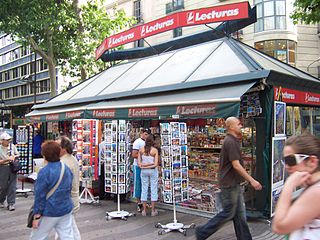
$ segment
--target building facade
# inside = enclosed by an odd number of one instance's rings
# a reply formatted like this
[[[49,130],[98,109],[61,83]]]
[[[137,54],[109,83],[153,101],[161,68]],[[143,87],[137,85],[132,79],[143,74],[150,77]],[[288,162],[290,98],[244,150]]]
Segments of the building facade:
[[[30,47],[24,47],[13,41],[10,35],[6,34],[0,34],[0,99],[6,110],[1,109],[6,122],[5,127],[11,127],[15,125],[23,124],[24,115],[30,111],[33,104],[43,102],[50,98],[50,82],[48,69],[48,65],[41,57],[30,50]]]
[[[257,6],[257,22],[241,30],[234,36],[245,43],[262,51],[280,60],[309,73],[318,78],[320,77],[320,25],[310,25],[300,24],[294,25],[290,18],[290,14],[293,9],[293,1],[287,0],[249,0],[250,6]],[[179,11],[202,8],[239,2],[241,1],[221,0],[165,0],[114,0],[108,2],[107,9],[110,10],[115,7],[124,10],[128,16],[135,16],[137,20],[137,24],[151,21]],[[158,44],[169,40],[175,37],[184,36],[208,30],[210,29],[203,25],[190,27],[180,28],[153,36],[145,39],[150,45]],[[133,44],[128,44],[124,47],[130,48],[140,46],[146,46],[143,40],[138,41]],[[212,28],[219,24],[210,24]]]

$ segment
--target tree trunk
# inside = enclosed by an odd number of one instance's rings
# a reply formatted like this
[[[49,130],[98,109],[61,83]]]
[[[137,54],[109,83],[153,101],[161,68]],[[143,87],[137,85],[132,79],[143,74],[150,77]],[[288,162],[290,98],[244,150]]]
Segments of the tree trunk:
[[[53,60],[49,61],[51,60],[47,61],[49,69],[50,83],[50,96],[53,97],[57,95],[57,87],[56,70],[56,66]]]
[[[86,71],[82,66],[80,70],[81,72],[81,81],[83,81],[87,79],[87,72]]]

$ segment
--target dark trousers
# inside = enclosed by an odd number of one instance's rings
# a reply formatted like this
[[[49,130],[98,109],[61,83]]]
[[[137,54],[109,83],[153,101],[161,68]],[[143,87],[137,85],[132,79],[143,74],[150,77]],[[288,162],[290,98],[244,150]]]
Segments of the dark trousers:
[[[7,197],[7,203],[10,205],[14,205],[15,203],[16,194],[17,174],[11,172],[10,167],[8,166],[1,166],[0,164],[0,203],[4,203],[4,202]]]
[[[234,227],[237,239],[240,240],[251,240],[252,238],[248,225],[246,221],[245,210],[245,206],[243,198],[243,195],[241,190],[240,185],[234,187],[224,188],[221,189],[221,201],[223,210],[211,219],[204,225],[197,227],[196,234],[197,240],[202,240],[206,239],[220,228],[227,222],[230,220],[233,220]]]

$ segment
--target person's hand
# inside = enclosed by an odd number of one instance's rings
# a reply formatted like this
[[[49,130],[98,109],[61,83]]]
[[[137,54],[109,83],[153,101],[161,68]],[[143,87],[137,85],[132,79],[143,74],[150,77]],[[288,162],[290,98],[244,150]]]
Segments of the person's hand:
[[[13,156],[9,156],[8,158],[9,162],[10,162],[14,161],[15,157]]]
[[[32,223],[32,227],[33,229],[37,229],[39,226],[40,219],[34,219]]]
[[[307,184],[311,177],[311,174],[307,172],[301,172],[297,171],[293,173],[288,177],[288,178],[285,183],[285,186],[289,186],[293,188],[300,187],[298,186],[303,186],[307,185]]]
[[[251,186],[256,190],[261,190],[262,188],[262,186],[258,181],[254,180],[250,182]]]

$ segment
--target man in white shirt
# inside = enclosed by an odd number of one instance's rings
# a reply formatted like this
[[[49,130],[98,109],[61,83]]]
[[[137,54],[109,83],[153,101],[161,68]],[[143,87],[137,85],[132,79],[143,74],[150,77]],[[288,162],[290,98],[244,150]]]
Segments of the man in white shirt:
[[[137,159],[138,157],[138,153],[140,148],[145,146],[145,141],[147,137],[151,134],[151,130],[149,129],[142,129],[140,133],[140,138],[136,139],[133,144],[132,155],[132,156],[134,159],[133,165],[132,170],[133,168],[134,182],[134,186],[133,197],[137,199],[137,205],[138,203],[137,209],[140,213],[142,211],[141,194],[141,169],[139,168],[137,163],[138,163]]]

